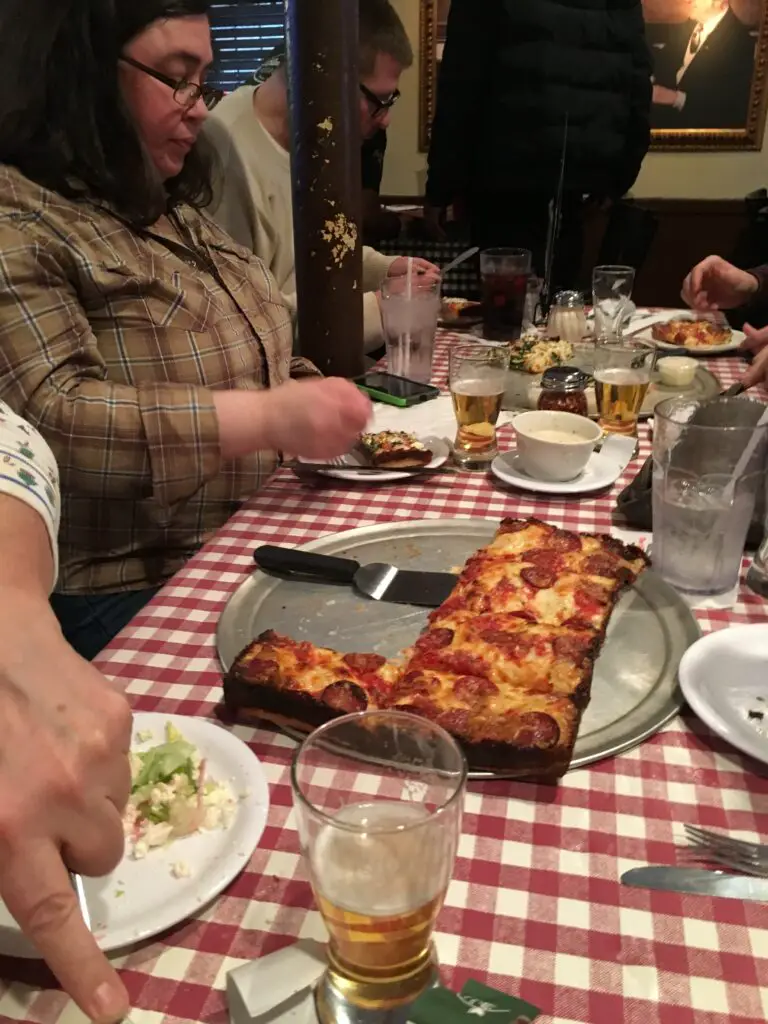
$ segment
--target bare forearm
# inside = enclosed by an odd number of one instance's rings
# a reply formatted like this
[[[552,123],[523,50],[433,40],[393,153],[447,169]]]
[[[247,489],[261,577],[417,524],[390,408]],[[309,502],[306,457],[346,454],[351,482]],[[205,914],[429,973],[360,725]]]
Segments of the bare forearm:
[[[54,564],[49,536],[43,518],[26,503],[10,495],[0,494],[0,576],[0,607],[9,592],[24,592],[30,596],[38,597],[46,605],[52,583]]]
[[[265,392],[231,390],[227,391],[214,392],[213,399],[219,425],[219,440],[221,455],[224,460],[236,459],[252,452],[274,450],[269,423],[269,395]]]

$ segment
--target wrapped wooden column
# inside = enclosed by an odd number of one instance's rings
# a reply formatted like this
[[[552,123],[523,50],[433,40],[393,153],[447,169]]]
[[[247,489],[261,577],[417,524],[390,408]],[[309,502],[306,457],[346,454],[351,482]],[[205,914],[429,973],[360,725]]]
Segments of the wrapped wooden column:
[[[360,132],[358,54],[358,0],[286,0],[292,130],[292,164],[299,337],[302,355],[309,357],[325,374],[350,377],[364,372],[362,294]]]

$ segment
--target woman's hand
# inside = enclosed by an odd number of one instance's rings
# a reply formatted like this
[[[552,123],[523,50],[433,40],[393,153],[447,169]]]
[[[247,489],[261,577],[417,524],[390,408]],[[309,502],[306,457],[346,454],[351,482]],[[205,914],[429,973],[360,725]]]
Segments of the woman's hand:
[[[739,351],[751,352],[756,354],[768,345],[768,327],[757,329],[748,324],[744,325],[745,340],[740,347]]]
[[[271,450],[287,452],[310,459],[326,460],[346,453],[371,419],[371,402],[350,380],[332,378],[291,380],[267,392],[260,393],[259,414],[261,425],[259,429]]]
[[[122,858],[124,838],[121,816],[130,792],[129,751],[132,721],[129,706],[98,671],[78,656],[65,642],[44,594],[39,596],[4,584],[0,589],[0,720],[2,727],[0,770],[0,896],[67,992],[91,1020],[104,1024],[121,1020],[128,1012],[128,997],[122,982],[97,945],[82,917],[67,869],[95,877],[109,873]]]
[[[411,258],[407,257],[397,257],[389,267],[387,277],[400,277],[408,274],[408,263],[412,263],[412,273],[420,277],[424,277],[429,281],[435,281],[439,279],[440,275],[440,271],[438,267],[425,259],[416,257]]]
[[[682,298],[691,308],[702,311],[735,308],[744,304],[758,289],[758,282],[755,276],[734,266],[720,257],[712,255],[708,257],[694,267],[684,280],[682,291]]]
[[[764,347],[756,357],[742,378],[742,382],[745,388],[750,388],[757,385],[763,385],[768,383],[768,347]]]

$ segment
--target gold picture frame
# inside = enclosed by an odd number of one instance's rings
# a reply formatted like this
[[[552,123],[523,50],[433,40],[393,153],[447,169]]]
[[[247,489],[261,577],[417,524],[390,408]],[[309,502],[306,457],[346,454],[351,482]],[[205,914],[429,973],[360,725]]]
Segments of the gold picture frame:
[[[762,148],[768,97],[768,0],[729,0],[741,12],[748,9],[749,33],[754,42],[754,58],[750,82],[744,87],[749,90],[744,125],[736,128],[694,127],[686,125],[685,105],[679,112],[671,103],[668,108],[656,102],[652,109],[652,136],[651,149],[655,151],[758,151]],[[419,50],[420,114],[419,137],[421,152],[428,152],[431,126],[435,113],[440,51],[445,39],[445,26],[450,0],[420,0],[420,39]],[[671,36],[690,34],[690,20],[663,21],[666,12],[677,19],[682,0],[644,0],[650,45],[655,62],[668,45],[663,39],[665,27]],[[717,36],[712,31],[708,45],[710,50],[716,50]],[[713,88],[719,96],[725,91],[721,81],[715,81]],[[680,51],[670,46],[670,52],[682,58]],[[729,4],[727,18],[736,17]],[[720,34],[729,26],[720,24]],[[676,90],[672,79],[670,92]],[[700,0],[714,4],[715,0]]]

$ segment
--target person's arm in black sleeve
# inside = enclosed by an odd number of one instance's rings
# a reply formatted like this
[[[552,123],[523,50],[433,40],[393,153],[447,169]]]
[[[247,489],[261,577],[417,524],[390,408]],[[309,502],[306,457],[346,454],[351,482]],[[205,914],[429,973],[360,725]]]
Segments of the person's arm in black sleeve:
[[[626,14],[634,43],[632,53],[632,79],[629,93],[630,113],[626,142],[624,163],[617,180],[616,198],[623,196],[635,183],[650,145],[651,137],[650,115],[651,109],[653,66],[651,52],[646,40],[642,3],[638,1]]]
[[[494,59],[495,48],[494,29],[497,0],[452,0],[448,19],[446,41],[438,82],[436,112],[432,127],[426,194],[428,205],[446,208],[465,188],[468,179],[469,161],[476,142],[475,128],[486,97],[490,66]]]

